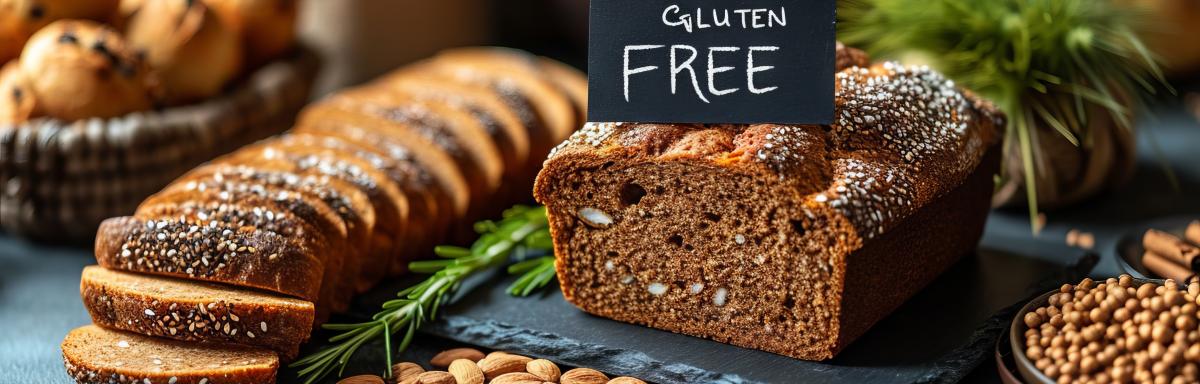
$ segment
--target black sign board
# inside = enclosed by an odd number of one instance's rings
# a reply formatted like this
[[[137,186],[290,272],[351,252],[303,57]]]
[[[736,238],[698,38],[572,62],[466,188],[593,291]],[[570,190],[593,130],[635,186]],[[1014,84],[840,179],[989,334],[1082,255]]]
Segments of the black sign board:
[[[835,55],[835,0],[591,0],[589,54],[589,121],[612,121],[702,123],[763,123],[828,124],[832,121]]]

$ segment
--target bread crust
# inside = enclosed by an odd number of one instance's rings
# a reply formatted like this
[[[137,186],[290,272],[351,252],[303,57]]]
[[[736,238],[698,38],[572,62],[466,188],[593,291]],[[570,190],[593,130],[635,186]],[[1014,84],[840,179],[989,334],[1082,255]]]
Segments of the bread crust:
[[[323,268],[320,261],[307,249],[293,246],[283,237],[273,233],[249,228],[238,228],[212,221],[202,223],[168,218],[158,220],[127,217],[108,218],[99,227],[95,246],[95,256],[100,265],[106,268],[218,282],[263,289],[312,301],[318,301]]]
[[[308,340],[314,321],[315,310],[312,303],[283,297],[272,298],[270,304],[254,303],[263,299],[244,299],[264,294],[234,289],[214,284],[187,282],[169,278],[130,274],[117,271],[106,271],[97,266],[88,266],[83,271],[80,289],[82,300],[94,324],[141,334],[178,340],[214,343],[230,343],[267,348],[278,352],[285,361],[295,358],[298,354],[300,345]],[[218,296],[200,298],[177,294],[199,288],[222,293]],[[113,276],[134,282],[129,284],[115,283]]]

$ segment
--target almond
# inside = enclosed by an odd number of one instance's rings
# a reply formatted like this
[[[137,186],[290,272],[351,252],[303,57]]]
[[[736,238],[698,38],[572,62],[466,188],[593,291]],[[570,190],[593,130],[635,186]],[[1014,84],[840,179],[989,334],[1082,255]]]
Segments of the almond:
[[[375,375],[358,375],[344,378],[338,381],[337,384],[385,384],[384,380],[380,377]]]
[[[454,378],[458,384],[484,384],[484,375],[482,370],[475,362],[468,359],[459,359],[452,362],[449,366],[449,372]]]
[[[400,362],[392,366],[392,376],[395,380],[397,384],[410,384],[414,383],[417,376],[426,371],[420,365],[410,362]]]
[[[606,384],[646,384],[645,382],[639,379],[631,377],[621,376],[623,377],[618,377],[611,380]]]
[[[520,372],[524,372],[527,363],[533,359],[523,356],[504,353],[502,354],[494,354],[481,360],[477,364],[482,370],[486,378],[490,380],[507,373]]]
[[[456,348],[440,352],[431,359],[430,364],[435,367],[446,368],[454,361],[460,359],[465,359],[476,362],[484,358],[484,354],[478,350],[471,348]]]
[[[532,374],[524,372],[514,372],[501,375],[491,380],[489,384],[544,384],[545,382],[538,377]]]
[[[561,372],[558,366],[552,362],[544,359],[530,360],[526,365],[526,371],[538,377],[544,381],[551,382],[558,382],[560,377]]]
[[[560,380],[560,384],[605,384],[610,380],[607,376],[600,372],[593,369],[585,368],[574,368],[562,374]]]
[[[456,384],[455,377],[448,372],[444,371],[428,371],[418,375],[416,378],[416,384]]]

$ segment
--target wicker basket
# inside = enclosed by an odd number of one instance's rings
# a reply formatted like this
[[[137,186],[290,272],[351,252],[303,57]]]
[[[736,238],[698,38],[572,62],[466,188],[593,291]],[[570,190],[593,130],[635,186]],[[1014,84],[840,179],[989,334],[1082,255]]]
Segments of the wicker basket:
[[[139,202],[191,168],[236,148],[290,128],[298,111],[307,103],[319,62],[311,51],[299,48],[296,54],[263,67],[246,77],[232,91],[200,104],[130,114],[119,118],[82,120],[73,122],[42,118],[20,125],[0,125],[0,229],[36,239],[52,239],[58,242],[85,242],[93,238],[99,222],[106,218],[132,213]]]

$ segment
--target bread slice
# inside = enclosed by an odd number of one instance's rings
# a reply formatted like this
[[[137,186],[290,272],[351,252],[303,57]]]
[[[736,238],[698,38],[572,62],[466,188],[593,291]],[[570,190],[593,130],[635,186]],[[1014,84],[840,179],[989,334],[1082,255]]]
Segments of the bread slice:
[[[269,231],[213,220],[195,221],[175,218],[147,219],[126,216],[107,219],[99,226],[95,246],[95,256],[100,265],[107,268],[225,283],[232,285],[262,289],[313,301],[318,300],[323,271],[322,262],[308,249],[296,246],[284,237]]]
[[[564,298],[589,313],[804,359],[827,360],[974,247],[981,234],[991,192],[991,177],[997,170],[1003,116],[994,107],[955,88],[950,81],[929,70],[880,63],[869,68],[850,67],[837,74],[837,120],[833,126],[733,125],[678,125],[591,123],[556,150],[537,179],[534,194],[547,207]]]
[[[148,383],[203,384],[274,383],[279,365],[278,357],[271,350],[241,346],[202,344],[150,337],[122,331],[105,329],[94,325],[87,325],[73,330],[67,334],[61,345],[64,362],[68,375],[78,383],[144,384]]]
[[[291,171],[303,175],[323,175],[343,180],[360,190],[368,197],[375,212],[376,222],[372,235],[370,250],[356,280],[357,292],[364,292],[384,278],[393,259],[400,257],[406,245],[401,243],[398,237],[405,232],[409,210],[407,198],[387,177],[384,173],[359,158],[348,156],[326,148],[282,142],[277,140],[267,140],[251,146],[244,147],[239,151],[218,160],[223,163],[251,166],[259,163],[279,161],[291,163],[294,167]]]
[[[544,57],[538,58],[538,64],[541,69],[545,70],[552,83],[569,98],[576,113],[575,128],[581,127],[587,121],[588,89],[588,80],[586,75],[577,69],[559,61]]]
[[[222,221],[274,232],[300,247],[308,249],[321,260],[323,268],[320,299],[316,302],[319,322],[326,319],[331,310],[343,310],[349,305],[337,297],[337,290],[347,245],[346,237],[338,237],[337,227],[339,218],[323,202],[305,200],[301,194],[246,180],[225,179],[221,173],[207,177],[197,177],[179,180],[143,201],[136,211],[135,216],[146,218],[184,218],[196,221],[218,218]]]
[[[577,129],[576,114],[570,100],[546,75],[544,70],[537,63],[538,58],[523,51],[496,47],[469,47],[443,51],[424,63],[416,64],[419,69],[430,74],[461,82],[486,86],[503,96],[512,108],[531,117],[532,121],[527,121],[527,126],[537,131],[532,142],[531,156],[536,158],[545,156],[549,149]]]
[[[391,275],[398,275],[406,271],[408,262],[416,258],[426,257],[428,252],[436,243],[441,229],[435,225],[441,213],[438,209],[436,191],[430,187],[434,183],[428,170],[415,161],[411,152],[401,147],[395,147],[386,152],[372,146],[365,146],[339,137],[299,132],[279,136],[276,140],[286,145],[295,145],[325,148],[341,156],[357,158],[380,170],[405,196],[409,210],[405,232],[399,235],[401,244],[405,245],[400,257],[393,259],[389,269]]]
[[[238,288],[224,285],[110,270],[97,266],[87,266],[83,271],[80,286],[83,303],[95,324],[145,335],[189,341],[239,344],[266,348],[276,351],[287,361],[298,355],[299,345],[308,340],[314,321],[314,303],[260,291]]]
[[[476,215],[484,203],[482,198],[491,196],[499,188],[505,166],[499,147],[492,141],[484,127],[466,111],[439,101],[424,99],[393,92],[384,92],[371,88],[362,88],[341,93],[307,109],[338,109],[375,116],[391,122],[390,130],[407,130],[426,138],[455,159],[456,164],[470,184],[473,205]],[[326,114],[327,118],[337,118],[342,115]]]
[[[338,303],[348,303],[353,295],[360,271],[370,250],[375,224],[375,211],[367,195],[348,182],[325,175],[301,175],[290,172],[296,168],[293,163],[281,160],[255,162],[253,166],[230,164],[223,164],[219,158],[210,164],[202,166],[183,176],[179,180],[206,177],[251,181],[269,186],[274,190],[284,190],[299,194],[314,204],[321,202],[336,214],[340,224],[331,229],[330,237],[346,239],[341,269],[336,285],[335,312],[340,311]]]

